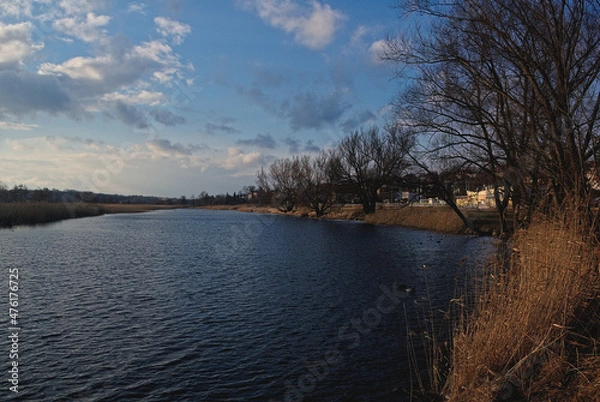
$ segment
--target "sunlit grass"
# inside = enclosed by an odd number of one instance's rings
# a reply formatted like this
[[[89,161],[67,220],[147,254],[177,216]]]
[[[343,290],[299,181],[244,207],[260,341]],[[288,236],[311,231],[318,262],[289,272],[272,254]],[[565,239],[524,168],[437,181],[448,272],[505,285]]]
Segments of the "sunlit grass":
[[[464,231],[465,225],[457,215],[448,207],[433,207],[410,206],[406,207],[386,207],[378,210],[373,214],[367,215],[365,219],[366,223],[400,226],[418,229],[447,233],[460,233]]]
[[[510,253],[494,262],[476,292],[474,312],[460,324],[454,336],[451,357],[451,369],[444,392],[449,401],[472,402],[525,400],[530,401],[587,401],[597,400],[600,387],[600,282],[596,246],[592,236],[576,215],[540,220],[527,230],[517,233],[510,244]]]

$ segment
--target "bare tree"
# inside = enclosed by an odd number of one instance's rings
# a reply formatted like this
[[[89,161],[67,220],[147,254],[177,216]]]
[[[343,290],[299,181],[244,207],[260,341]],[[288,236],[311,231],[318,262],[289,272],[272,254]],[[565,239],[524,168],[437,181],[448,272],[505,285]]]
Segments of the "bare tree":
[[[0,181],[0,202],[5,202],[9,201],[9,197],[8,186],[4,183]]]
[[[262,166],[261,169],[257,174],[256,179],[256,183],[258,190],[258,198],[257,202],[260,204],[270,204],[272,200],[273,196],[273,190],[270,179],[269,175],[265,172]]]
[[[300,198],[304,204],[315,212],[317,217],[325,215],[333,206],[336,202],[336,191],[337,181],[335,175],[335,164],[330,154],[322,152],[314,157],[306,155],[296,158],[298,169],[296,173],[296,180],[298,187]]]
[[[600,109],[600,2],[585,0],[466,0],[434,2],[409,0],[401,3],[403,10],[427,15],[432,24],[424,31],[416,30],[406,37],[388,41],[387,58],[405,66],[415,80],[414,84],[398,98],[397,107],[398,120],[411,127],[423,149],[440,158],[453,159],[478,168],[494,176],[497,189],[503,188],[506,198],[499,197],[497,203],[501,218],[510,198],[517,210],[524,205],[528,217],[546,195],[552,195],[553,202],[559,205],[571,196],[586,198],[589,192],[587,164],[597,154],[598,124]]]
[[[293,160],[287,158],[274,161],[269,167],[269,171],[267,174],[262,168],[257,177],[257,185],[264,196],[269,197],[270,202],[274,203],[275,207],[281,211],[287,213],[292,211],[296,206],[298,199],[298,193],[297,174],[299,162],[297,158]]]
[[[396,178],[400,177],[407,164],[406,153],[409,148],[407,141],[408,137],[398,137],[396,131],[388,131],[381,133],[377,127],[372,127],[366,130],[357,130],[340,142],[337,148],[333,153],[337,171],[341,181],[351,183],[363,206],[364,211],[367,215],[375,212],[378,199],[378,192],[384,185],[393,183]]]

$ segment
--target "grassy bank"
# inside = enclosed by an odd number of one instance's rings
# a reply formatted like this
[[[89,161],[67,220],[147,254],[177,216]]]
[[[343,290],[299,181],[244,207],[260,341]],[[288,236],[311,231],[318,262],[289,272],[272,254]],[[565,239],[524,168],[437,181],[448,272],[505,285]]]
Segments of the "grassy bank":
[[[126,213],[141,212],[159,209],[173,209],[177,206],[152,205],[144,204],[139,205],[123,204],[97,204],[75,203],[50,203],[40,202],[38,203],[4,203],[0,204],[0,228],[11,227],[21,225],[27,225],[44,224],[67,219],[96,216],[111,213]]]
[[[444,233],[459,234],[467,232],[465,225],[449,207],[438,207],[417,206],[413,207],[387,206],[381,207],[373,214],[365,215],[360,205],[350,204],[332,208],[327,214],[319,219],[344,220],[359,220],[371,224],[398,226]],[[476,227],[485,233],[492,233],[497,227],[497,216],[494,210],[472,210],[464,212],[473,221]],[[284,214],[271,206],[248,204],[239,205],[228,205],[206,206],[200,208],[215,210],[235,210],[245,212]],[[314,217],[314,213],[305,208],[301,207],[285,215],[300,217]]]
[[[225,205],[205,206],[201,207],[202,209],[217,210],[234,210],[242,212],[249,212],[264,213],[279,214],[298,217],[315,217],[313,212],[304,207],[299,208],[289,213],[283,213],[276,208],[271,206],[248,204],[241,204],[239,205]],[[365,220],[365,215],[361,206],[357,205],[336,206],[320,219],[345,220]]]
[[[450,208],[444,207],[388,207],[377,210],[374,214],[366,216],[365,222],[375,224],[391,225],[447,233],[463,233],[465,226],[461,220]]]
[[[386,206],[379,209],[373,214],[366,217],[365,221],[368,223],[399,226],[444,233],[457,234],[465,233],[468,230],[462,221],[451,208],[442,206]],[[498,229],[498,219],[496,210],[486,210],[472,209],[462,211],[473,223],[476,228],[482,233],[491,233]]]
[[[449,373],[443,393],[448,400],[457,402],[514,401],[598,401],[600,392],[600,278],[598,270],[597,247],[592,237],[575,217],[550,220],[543,220],[520,232],[512,239],[509,253],[495,260],[476,290],[471,315],[460,320],[453,338]]]

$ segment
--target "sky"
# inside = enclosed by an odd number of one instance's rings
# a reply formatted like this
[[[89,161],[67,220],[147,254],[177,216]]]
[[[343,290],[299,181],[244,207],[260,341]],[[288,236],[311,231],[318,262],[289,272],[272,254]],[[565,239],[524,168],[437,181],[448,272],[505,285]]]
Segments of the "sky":
[[[385,38],[398,30],[400,22],[390,0],[163,0],[149,1],[99,0],[0,0],[0,182],[11,187],[19,183],[33,189],[43,187],[108,193],[151,195],[174,197],[234,192],[254,183],[257,172],[279,158],[315,153],[335,146],[344,136],[359,128],[385,124],[399,84],[394,80],[395,66],[382,62],[380,56]]]

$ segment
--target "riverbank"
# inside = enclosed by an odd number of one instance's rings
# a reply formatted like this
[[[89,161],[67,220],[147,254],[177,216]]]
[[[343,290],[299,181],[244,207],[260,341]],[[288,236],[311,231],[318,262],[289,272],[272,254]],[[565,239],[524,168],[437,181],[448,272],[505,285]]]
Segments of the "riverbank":
[[[6,203],[0,204],[0,228],[8,228],[21,225],[30,225],[45,224],[67,219],[98,216],[106,214],[123,213],[135,213],[163,209],[171,209],[180,208],[180,206],[170,205],[136,204],[99,204],[77,203],[57,203],[34,202],[30,203]]]
[[[288,213],[281,212],[277,208],[270,206],[251,204],[241,204],[237,205],[224,205],[204,206],[200,207],[201,209],[216,210],[233,210],[243,212],[248,212],[272,214],[277,214],[305,218],[316,218],[315,214],[308,209],[309,208],[302,207]],[[317,219],[342,220],[356,220],[361,221],[365,220],[365,215],[360,205],[345,205],[334,208],[324,216]]]
[[[481,280],[473,294],[464,296],[456,302],[465,307],[460,307],[451,347],[449,351],[450,369],[446,379],[440,377],[433,383],[446,384],[441,391],[446,400],[459,402],[504,401],[522,400],[533,401],[597,401],[600,384],[600,275],[598,268],[598,245],[594,235],[579,217],[566,215],[549,219],[540,217],[530,227],[515,234],[508,249],[498,253],[493,261],[481,275]]]
[[[451,208],[440,206],[433,207],[427,206],[382,206],[373,214],[365,215],[361,205],[345,205],[334,208],[324,216],[318,219],[341,220],[357,220],[372,224],[407,227],[415,229],[426,230],[450,234],[461,234],[468,233],[468,230],[462,221]],[[290,216],[316,218],[314,214],[306,208],[300,208],[286,214],[271,206],[248,204],[228,205],[206,206],[201,208],[215,210],[235,210],[243,212],[282,214]],[[468,210],[464,213],[471,219],[479,230],[484,233],[491,233],[497,229],[497,221],[496,212],[492,210]]]
[[[453,334],[449,342],[437,343],[434,338],[424,337],[425,349],[432,351],[429,384],[421,383],[421,392],[434,400],[446,400],[456,402],[529,401],[597,401],[600,387],[600,252],[595,236],[576,214],[564,213],[551,219],[539,216],[527,230],[520,230],[507,242],[498,242],[498,250],[491,262],[481,267],[473,289],[450,302],[447,316],[452,319]],[[448,207],[382,208],[368,218],[360,214],[360,206],[348,206],[328,215],[327,219],[360,219],[373,224],[395,225],[451,233],[464,233],[464,226]],[[493,230],[495,223],[494,211],[465,211],[480,229]],[[244,205],[235,207],[213,207],[209,209],[230,209],[250,212],[281,213],[273,208]],[[293,215],[308,216],[302,210]]]

